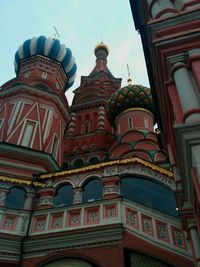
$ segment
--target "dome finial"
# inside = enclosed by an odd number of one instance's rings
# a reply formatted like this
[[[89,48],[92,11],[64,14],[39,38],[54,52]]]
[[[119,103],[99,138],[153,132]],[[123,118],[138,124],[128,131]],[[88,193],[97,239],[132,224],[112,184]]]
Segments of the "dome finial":
[[[130,73],[130,70],[128,65],[127,63],[128,76],[128,80],[127,78],[128,85],[132,85],[132,81]]]
[[[94,50],[94,52],[97,57],[101,55],[102,55],[102,51],[100,50],[103,50],[105,54],[105,57],[107,57],[109,53],[109,49],[107,45],[102,41],[98,44],[97,44]],[[97,52],[101,51],[100,52],[100,53]]]

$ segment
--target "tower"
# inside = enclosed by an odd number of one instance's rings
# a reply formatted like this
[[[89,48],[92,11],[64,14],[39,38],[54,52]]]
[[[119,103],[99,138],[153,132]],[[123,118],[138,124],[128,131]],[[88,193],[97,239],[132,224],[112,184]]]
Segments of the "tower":
[[[71,167],[75,166],[79,167],[93,163],[93,164],[107,160],[107,150],[114,137],[113,129],[107,118],[106,112],[108,100],[113,92],[120,88],[121,83],[121,79],[114,77],[107,67],[107,57],[109,53],[108,47],[102,42],[95,47],[94,51],[96,58],[96,64],[89,76],[82,76],[80,85],[74,92],[74,97],[72,105],[70,108],[71,121],[67,130],[65,146],[65,166]]]
[[[15,56],[15,69],[17,77],[4,84],[1,90],[0,132],[1,140],[1,154],[4,159],[1,165],[1,170],[4,174],[9,176],[12,169],[15,173],[15,176],[25,177],[25,179],[32,178],[33,173],[58,170],[63,161],[63,138],[65,128],[69,121],[69,108],[67,100],[64,93],[73,83],[76,67],[70,50],[63,45],[57,40],[40,36],[40,37],[27,40],[20,46]]]

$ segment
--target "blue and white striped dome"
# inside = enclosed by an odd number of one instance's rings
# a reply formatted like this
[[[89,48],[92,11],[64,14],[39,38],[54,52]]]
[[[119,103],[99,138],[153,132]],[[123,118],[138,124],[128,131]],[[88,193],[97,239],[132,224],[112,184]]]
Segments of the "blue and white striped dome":
[[[15,63],[14,61],[15,69],[16,74],[18,71],[20,60],[23,59],[39,54],[56,61],[60,62],[69,80],[67,88],[71,87],[73,84],[75,79],[77,67],[75,61],[75,60],[70,49],[65,46],[64,44],[60,44],[60,40],[51,38],[46,38],[45,36],[42,36],[38,37],[34,37],[31,39],[26,40],[18,49],[15,55]]]

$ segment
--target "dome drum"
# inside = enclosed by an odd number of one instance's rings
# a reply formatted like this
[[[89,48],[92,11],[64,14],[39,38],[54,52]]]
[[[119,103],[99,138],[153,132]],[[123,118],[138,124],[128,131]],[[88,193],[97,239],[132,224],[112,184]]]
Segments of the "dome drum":
[[[46,57],[40,55],[36,55],[29,58],[23,59],[20,61],[20,65],[18,69],[18,77],[20,77],[23,79],[28,79],[28,80],[32,85],[37,84],[44,84],[52,89],[52,91],[65,91],[68,87],[68,78],[61,65],[59,62],[56,62]]]
[[[15,55],[15,63],[14,61],[15,68],[15,72],[18,73],[19,67],[21,60],[27,59],[37,55],[39,55],[42,57],[46,58],[51,61],[55,62],[60,63],[68,79],[67,89],[68,88],[70,88],[73,84],[75,79],[77,67],[75,61],[75,60],[70,49],[68,48],[57,39],[49,38],[43,37],[45,36],[42,36],[38,37],[34,37],[31,39],[26,40],[18,49]]]
[[[121,113],[128,109],[133,108],[140,108],[144,109],[148,112],[150,112],[154,115],[154,109],[152,97],[150,89],[141,85],[135,85],[129,84],[129,85],[120,89],[111,96],[108,107],[108,117],[111,123],[113,124],[117,116]]]

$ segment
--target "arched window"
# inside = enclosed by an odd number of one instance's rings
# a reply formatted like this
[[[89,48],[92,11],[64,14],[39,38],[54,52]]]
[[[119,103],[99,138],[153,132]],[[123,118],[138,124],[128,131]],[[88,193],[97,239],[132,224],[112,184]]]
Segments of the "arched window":
[[[25,194],[26,193],[24,189],[17,187],[12,187],[9,192],[7,196],[5,205],[7,208],[16,209],[22,209],[24,208]]]
[[[54,206],[58,206],[71,205],[73,204],[73,190],[71,185],[70,184],[66,184],[61,186],[56,190],[56,193],[54,201]]]
[[[131,129],[133,128],[132,118],[130,116],[128,119],[128,128]]]
[[[66,162],[64,162],[63,165],[63,169],[68,169],[69,167],[68,163]]]
[[[79,259],[69,258],[65,259],[65,258],[63,259],[55,260],[55,261],[48,263],[42,266],[43,267],[59,267],[57,266],[64,267],[74,267],[72,266],[77,267],[94,267],[97,265],[94,265],[84,260]]]
[[[83,195],[83,202],[90,202],[103,199],[102,198],[102,194],[103,188],[101,180],[97,178],[91,180],[84,186]]]
[[[145,179],[139,178],[123,178],[121,181],[121,195],[125,198],[130,200],[158,210],[169,214],[173,216],[178,216],[178,212],[176,209],[176,201],[175,194],[171,191],[165,187],[159,184]]]
[[[99,159],[97,157],[93,157],[89,159],[89,163],[92,164],[98,164],[99,163]]]
[[[82,125],[82,134],[86,134],[90,133],[90,121],[89,120],[85,120]]]
[[[84,163],[82,159],[79,159],[75,160],[75,161],[73,165],[75,168],[79,168],[84,166]]]

